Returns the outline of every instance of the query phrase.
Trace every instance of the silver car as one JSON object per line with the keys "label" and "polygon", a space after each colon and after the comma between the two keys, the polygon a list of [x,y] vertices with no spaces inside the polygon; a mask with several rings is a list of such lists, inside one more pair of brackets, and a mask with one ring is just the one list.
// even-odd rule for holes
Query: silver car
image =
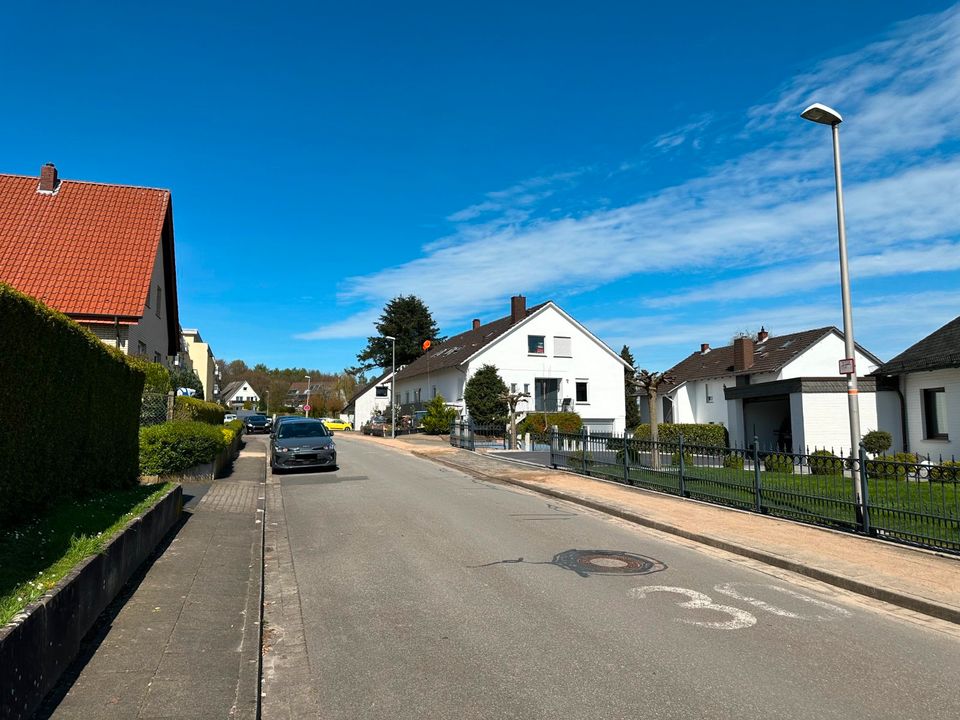
{"label": "silver car", "polygon": [[271,436],[271,452],[270,459],[271,467],[275,472],[287,469],[307,467],[322,467],[337,468],[336,448],[332,434],[320,420],[301,418],[290,418],[277,426]]}

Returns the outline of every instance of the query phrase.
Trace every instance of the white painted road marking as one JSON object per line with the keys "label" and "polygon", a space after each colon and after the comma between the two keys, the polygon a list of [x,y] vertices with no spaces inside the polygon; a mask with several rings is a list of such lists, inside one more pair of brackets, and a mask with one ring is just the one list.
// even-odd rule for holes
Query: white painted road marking
{"label": "white painted road marking", "polygon": [[[777,616],[799,619],[829,621],[851,616],[850,611],[838,606],[798,592],[791,589],[772,584],[748,583],[734,583],[720,584],[714,587],[715,591],[733,598],[740,600]],[[824,612],[811,615],[800,614],[783,609],[759,599],[742,593],[738,588],[751,588],[751,587],[771,590],[820,608]]]}
{"label": "white painted road marking", "polygon": [[757,620],[755,616],[748,612],[729,606],[714,603],[710,597],[702,593],[689,589],[670,586],[648,586],[634,588],[630,592],[633,597],[639,599],[646,598],[649,593],[658,592],[674,593],[687,596],[691,599],[677,604],[681,607],[691,609],[703,609],[729,614],[733,619],[723,622],[698,621],[682,618],[675,618],[679,622],[713,629],[728,630],[733,630],[751,627],[756,624]]}

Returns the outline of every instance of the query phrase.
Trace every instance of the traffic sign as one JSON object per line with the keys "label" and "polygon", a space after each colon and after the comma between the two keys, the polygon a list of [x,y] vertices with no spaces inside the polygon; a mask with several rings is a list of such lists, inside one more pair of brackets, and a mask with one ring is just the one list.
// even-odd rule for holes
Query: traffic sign
{"label": "traffic sign", "polygon": [[308,404],[307,404],[303,406],[304,411],[306,412],[310,412],[311,408],[312,407]]}
{"label": "traffic sign", "polygon": [[855,373],[855,360],[852,358],[846,358],[839,361],[839,374],[851,375]]}

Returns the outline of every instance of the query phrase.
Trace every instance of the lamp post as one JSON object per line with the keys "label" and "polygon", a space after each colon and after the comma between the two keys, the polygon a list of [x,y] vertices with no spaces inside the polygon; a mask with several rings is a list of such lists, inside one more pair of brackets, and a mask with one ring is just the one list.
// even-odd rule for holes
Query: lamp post
{"label": "lamp post", "polygon": [[[851,457],[857,457],[860,440],[860,426],[857,377],[855,363],[855,346],[851,302],[843,200],[841,166],[839,142],[839,125],[842,121],[840,114],[831,108],[815,102],[801,113],[801,117],[809,121],[830,126],[832,133],[836,199],[843,322],[845,352],[847,363],[847,391],[851,446],[850,451]],[[862,509],[862,495],[860,483],[854,482],[859,517]]]}
{"label": "lamp post", "polygon": [[395,429],[396,409],[395,404],[396,400],[395,395],[395,346],[396,338],[392,336],[385,336],[385,339],[392,341],[391,394],[390,402],[391,412],[391,438],[395,438]]}
{"label": "lamp post", "polygon": [[[309,405],[310,375],[305,375],[306,381],[307,381],[306,388],[306,397],[304,405],[304,408],[307,408]],[[306,418],[308,415],[309,411],[305,409],[304,412]]]}

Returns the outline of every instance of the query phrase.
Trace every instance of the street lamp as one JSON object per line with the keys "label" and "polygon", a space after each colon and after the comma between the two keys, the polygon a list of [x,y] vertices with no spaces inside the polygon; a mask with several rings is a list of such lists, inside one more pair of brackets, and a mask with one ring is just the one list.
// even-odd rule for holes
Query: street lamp
{"label": "street lamp", "polygon": [[396,400],[395,395],[395,346],[396,338],[392,336],[385,336],[385,339],[392,341],[392,362],[391,385],[391,396],[390,400],[391,414],[391,437],[395,439],[395,429],[396,409],[395,404]]}
{"label": "street lamp", "polygon": [[310,375],[305,375],[306,381],[307,381],[306,388],[306,397],[304,405],[305,411],[304,409],[305,417],[307,417],[309,412],[306,408],[309,406]]}
{"label": "street lamp", "polygon": [[[842,121],[840,114],[831,108],[815,102],[801,113],[801,117],[809,121],[830,126],[832,132],[836,197],[843,320],[847,378],[847,391],[851,444],[850,449],[851,457],[858,453],[860,440],[860,426],[857,377],[855,363],[855,346],[851,302],[844,213],[839,138],[839,125]],[[854,482],[859,515],[862,508],[861,484]]]}

